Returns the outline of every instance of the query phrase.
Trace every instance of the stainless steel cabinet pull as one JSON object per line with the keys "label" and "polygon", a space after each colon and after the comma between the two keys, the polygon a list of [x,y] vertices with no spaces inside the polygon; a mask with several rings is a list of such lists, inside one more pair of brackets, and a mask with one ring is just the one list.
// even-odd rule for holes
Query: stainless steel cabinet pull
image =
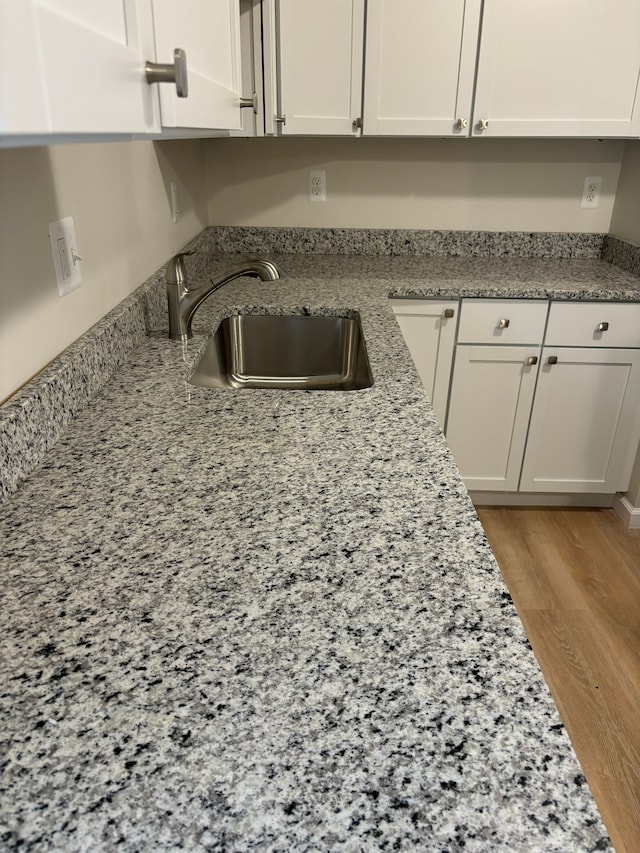
{"label": "stainless steel cabinet pull", "polygon": [[145,67],[146,77],[148,84],[159,83],[173,83],[176,87],[177,96],[183,98],[188,97],[188,82],[187,59],[185,51],[176,47],[174,51],[174,64],[168,64],[155,63],[147,61]]}
{"label": "stainless steel cabinet pull", "polygon": [[461,130],[467,128],[468,124],[468,123],[467,119],[463,118],[459,118],[456,123],[455,126],[456,129]]}
{"label": "stainless steel cabinet pull", "polygon": [[538,357],[536,356],[531,356],[527,358],[526,364],[530,366],[536,365],[538,361]]}
{"label": "stainless steel cabinet pull", "polygon": [[454,309],[450,308],[448,308],[444,310],[444,318],[449,319],[453,318],[455,314]]}
{"label": "stainless steel cabinet pull", "polygon": [[547,360],[547,364],[549,365],[553,365],[557,364],[558,360],[558,356],[549,356]]}
{"label": "stainless steel cabinet pull", "polygon": [[606,331],[609,329],[609,323],[607,322],[602,322],[598,324],[597,331],[601,332]]}
{"label": "stainless steel cabinet pull", "polygon": [[352,125],[353,130],[355,131],[362,128],[363,126],[362,118],[360,117],[353,120]]}
{"label": "stainless steel cabinet pull", "polygon": [[503,318],[499,320],[497,327],[501,329],[503,329],[508,328],[510,324],[510,320],[505,318]]}
{"label": "stainless steel cabinet pull", "polygon": [[478,130],[483,131],[487,129],[490,122],[486,119],[481,119],[478,121],[477,128]]}
{"label": "stainless steel cabinet pull", "polygon": [[277,123],[281,123],[282,125],[286,125],[286,115],[281,116],[275,115],[273,119],[273,121]]}
{"label": "stainless steel cabinet pull", "polygon": [[255,91],[250,98],[240,98],[240,108],[252,108],[255,115],[257,115],[258,109],[257,93]]}

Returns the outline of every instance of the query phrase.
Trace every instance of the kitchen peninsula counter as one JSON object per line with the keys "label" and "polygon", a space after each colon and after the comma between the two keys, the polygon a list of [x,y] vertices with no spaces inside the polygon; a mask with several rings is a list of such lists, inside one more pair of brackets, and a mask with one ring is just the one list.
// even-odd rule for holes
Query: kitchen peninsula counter
{"label": "kitchen peninsula counter", "polygon": [[[208,299],[194,318],[194,338],[187,346],[166,340],[161,287],[131,298],[156,326],[64,433],[40,465],[2,505],[0,548],[4,594],[1,631],[2,701],[1,849],[87,851],[311,851],[409,849],[432,851],[591,851],[609,849],[606,832],[501,576],[388,304],[388,295],[517,295],[640,300],[639,279],[604,262],[389,258],[279,256],[281,281],[236,280]],[[323,313],[359,311],[374,380],[372,388],[353,392],[201,389],[184,379],[216,323],[237,309]],[[234,263],[237,256],[207,255],[206,266],[213,274]]]}

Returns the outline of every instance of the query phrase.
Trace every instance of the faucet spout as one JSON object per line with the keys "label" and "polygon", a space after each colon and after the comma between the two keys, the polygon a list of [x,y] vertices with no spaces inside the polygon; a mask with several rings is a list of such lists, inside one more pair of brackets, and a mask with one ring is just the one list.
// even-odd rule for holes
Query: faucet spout
{"label": "faucet spout", "polygon": [[186,253],[179,253],[170,260],[167,266],[166,280],[169,316],[169,338],[176,340],[184,340],[192,337],[191,325],[194,314],[204,300],[223,286],[236,278],[243,276],[257,277],[264,281],[273,281],[280,278],[278,269],[274,263],[265,259],[255,259],[244,262],[231,268],[209,282],[192,289],[188,287],[183,260]]}

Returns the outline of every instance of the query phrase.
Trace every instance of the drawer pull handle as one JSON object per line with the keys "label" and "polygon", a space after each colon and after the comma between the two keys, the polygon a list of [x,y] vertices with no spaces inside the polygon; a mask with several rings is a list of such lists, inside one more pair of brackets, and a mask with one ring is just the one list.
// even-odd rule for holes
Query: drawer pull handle
{"label": "drawer pull handle", "polygon": [[556,356],[549,356],[547,362],[548,365],[554,365],[558,363],[558,357]]}
{"label": "drawer pull handle", "polygon": [[607,322],[600,322],[597,327],[597,331],[602,332],[607,331],[609,328],[609,323]]}
{"label": "drawer pull handle", "polygon": [[454,309],[450,308],[448,308],[444,310],[444,318],[449,319],[453,318],[455,314]]}
{"label": "drawer pull handle", "polygon": [[536,356],[531,356],[527,358],[526,364],[530,366],[536,365],[538,362],[538,357]]}
{"label": "drawer pull handle", "polygon": [[503,318],[499,320],[498,324],[498,328],[503,329],[508,328],[510,324],[510,320],[505,318]]}

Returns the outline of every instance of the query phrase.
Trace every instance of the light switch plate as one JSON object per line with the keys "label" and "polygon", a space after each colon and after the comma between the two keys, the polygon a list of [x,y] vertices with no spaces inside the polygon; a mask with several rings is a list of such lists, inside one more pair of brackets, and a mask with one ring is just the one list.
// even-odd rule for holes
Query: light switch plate
{"label": "light switch plate", "polygon": [[77,249],[77,245],[73,217],[67,217],[49,223],[49,234],[59,296],[62,297],[79,288],[82,282],[79,264],[80,259]]}

